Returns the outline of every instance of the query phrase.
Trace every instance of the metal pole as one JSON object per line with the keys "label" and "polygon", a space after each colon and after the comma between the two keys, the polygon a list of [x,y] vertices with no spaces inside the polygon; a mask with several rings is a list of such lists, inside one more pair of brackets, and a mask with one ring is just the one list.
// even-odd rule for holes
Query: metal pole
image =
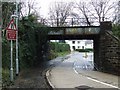
{"label": "metal pole", "polygon": [[[18,75],[19,71],[19,67],[18,54],[18,17],[16,19],[16,30],[17,28],[16,37],[16,75]],[[18,4],[17,0],[16,1],[16,15],[18,16]]]}
{"label": "metal pole", "polygon": [[[13,41],[11,39],[11,47],[10,56],[11,60],[10,58],[11,61],[10,70],[10,81],[13,81]],[[11,15],[11,21],[13,17]],[[12,25],[11,28],[13,28]]]}
{"label": "metal pole", "polygon": [[11,62],[10,75],[10,80],[13,81],[13,43],[11,39]]}

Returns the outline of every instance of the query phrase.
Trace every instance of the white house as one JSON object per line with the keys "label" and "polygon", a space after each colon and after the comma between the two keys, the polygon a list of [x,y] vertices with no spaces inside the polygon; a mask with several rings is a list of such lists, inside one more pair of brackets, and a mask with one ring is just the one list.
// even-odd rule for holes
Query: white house
{"label": "white house", "polygon": [[[70,50],[73,51],[77,49],[84,49],[89,48],[93,49],[93,40],[65,40],[66,43],[70,45]],[[52,42],[59,42],[59,40],[49,40]]]}
{"label": "white house", "polygon": [[84,49],[85,47],[85,41],[83,40],[65,40],[66,43],[70,45],[70,50],[73,51],[76,49]]}
{"label": "white house", "polygon": [[73,51],[76,49],[82,49],[89,48],[93,48],[93,40],[65,40],[66,43],[70,45],[70,50]]}

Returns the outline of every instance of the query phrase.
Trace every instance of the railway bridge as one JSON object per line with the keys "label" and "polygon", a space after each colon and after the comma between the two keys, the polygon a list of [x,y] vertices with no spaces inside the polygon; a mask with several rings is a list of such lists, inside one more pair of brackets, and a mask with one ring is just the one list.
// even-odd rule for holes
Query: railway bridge
{"label": "railway bridge", "polygon": [[48,40],[83,40],[81,39],[93,40],[94,42],[94,66],[98,68],[99,71],[107,72],[111,73],[118,74],[119,71],[120,73],[119,67],[120,69],[120,61],[119,63],[120,57],[120,46],[119,42],[120,43],[119,39],[116,38],[112,33],[112,27],[111,22],[107,21],[106,22],[102,22],[101,21],[100,26],[80,26],[64,27],[49,27],[50,31],[51,30],[48,34]]}

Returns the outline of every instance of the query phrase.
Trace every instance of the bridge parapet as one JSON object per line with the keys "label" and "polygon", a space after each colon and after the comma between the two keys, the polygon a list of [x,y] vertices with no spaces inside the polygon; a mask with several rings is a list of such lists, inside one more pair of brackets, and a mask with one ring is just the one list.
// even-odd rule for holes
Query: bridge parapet
{"label": "bridge parapet", "polygon": [[47,34],[50,35],[86,35],[95,34],[99,34],[100,32],[100,27],[98,26],[93,26],[89,27],[91,26],[88,26],[84,27],[51,27],[51,31]]}

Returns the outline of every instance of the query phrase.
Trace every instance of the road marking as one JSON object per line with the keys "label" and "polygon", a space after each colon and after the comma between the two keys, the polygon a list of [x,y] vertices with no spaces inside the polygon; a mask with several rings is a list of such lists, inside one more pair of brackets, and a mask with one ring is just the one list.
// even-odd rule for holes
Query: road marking
{"label": "road marking", "polygon": [[52,88],[56,88],[55,87],[51,82],[49,78],[50,74],[50,70],[49,69],[46,73],[46,77],[48,82]]}
{"label": "road marking", "polygon": [[73,69],[76,74],[79,74],[75,69],[74,67]]}
{"label": "road marking", "polygon": [[120,89],[119,87],[106,83],[102,82],[92,78],[88,77],[87,78],[87,79],[100,83],[114,88]]}
{"label": "road marking", "polygon": [[[95,79],[91,78],[87,76],[84,76],[88,79],[99,83],[112,87],[112,88],[116,88],[120,90],[120,88],[116,86],[106,83],[99,81]],[[76,74],[79,74],[74,67],[73,69]],[[82,76],[83,76],[83,75],[82,74]]]}

